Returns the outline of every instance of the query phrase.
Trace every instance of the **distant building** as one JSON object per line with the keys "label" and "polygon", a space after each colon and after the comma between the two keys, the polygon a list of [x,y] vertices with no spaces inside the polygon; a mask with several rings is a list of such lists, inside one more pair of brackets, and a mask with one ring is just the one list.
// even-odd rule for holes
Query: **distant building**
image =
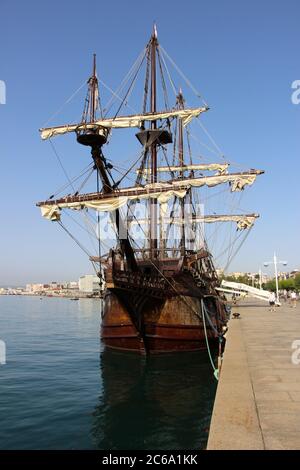
{"label": "distant building", "polygon": [[91,293],[89,294],[100,292],[99,278],[95,275],[84,275],[79,278],[78,287],[79,285],[79,290],[80,292]]}
{"label": "distant building", "polygon": [[26,287],[26,292],[31,293],[36,293],[42,291],[44,288],[44,284],[38,283],[35,283],[31,284],[27,284]]}
{"label": "distant building", "polygon": [[216,273],[218,277],[222,277],[224,273],[224,270],[220,268],[217,268],[216,271]]}
{"label": "distant building", "polygon": [[262,279],[262,284],[266,284],[267,282],[271,280],[271,277],[263,273],[262,272],[262,276],[261,281]]}
{"label": "distant building", "polygon": [[67,282],[65,286],[65,288],[70,289],[78,290],[79,286],[79,283],[75,281],[69,281],[71,282]]}
{"label": "distant building", "polygon": [[233,273],[229,273],[226,275],[234,278],[237,279],[241,277],[245,277],[243,276],[248,275],[248,273],[240,272],[231,272]]}
{"label": "distant building", "polygon": [[278,272],[278,279],[281,280],[285,280],[289,278],[290,277],[288,273],[286,272]]}
{"label": "distant building", "polygon": [[49,288],[54,290],[59,289],[61,289],[62,286],[56,281],[52,281],[50,284]]}

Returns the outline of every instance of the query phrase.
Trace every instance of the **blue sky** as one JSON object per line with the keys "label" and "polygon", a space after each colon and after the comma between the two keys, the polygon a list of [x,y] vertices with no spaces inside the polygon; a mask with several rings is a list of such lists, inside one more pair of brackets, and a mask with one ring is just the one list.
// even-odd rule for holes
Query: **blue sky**
{"label": "blue sky", "polygon": [[[264,260],[270,260],[275,249],[281,259],[287,259],[289,269],[300,267],[299,240],[299,177],[300,107],[291,103],[291,83],[300,78],[298,51],[300,3],[295,0],[276,2],[269,0],[248,2],[235,0],[195,1],[152,1],[151,5],[137,1],[88,2],[55,0],[41,2],[30,0],[26,2],[1,0],[1,22],[0,79],[5,81],[7,89],[6,105],[0,105],[0,191],[2,206],[0,240],[0,285],[79,278],[81,274],[92,271],[85,255],[53,224],[41,219],[35,204],[65,181],[48,144],[40,140],[38,129],[84,81],[90,72],[92,53],[96,51],[101,77],[115,89],[148,40],[154,19],[157,24],[160,42],[205,98],[211,109],[203,121],[230,161],[239,162],[243,167],[262,168],[267,172],[245,196],[245,208],[260,212],[261,218],[232,265],[231,270],[257,271]],[[71,172],[83,157],[69,139],[66,167]],[[77,100],[59,119],[81,115],[82,103]]]}

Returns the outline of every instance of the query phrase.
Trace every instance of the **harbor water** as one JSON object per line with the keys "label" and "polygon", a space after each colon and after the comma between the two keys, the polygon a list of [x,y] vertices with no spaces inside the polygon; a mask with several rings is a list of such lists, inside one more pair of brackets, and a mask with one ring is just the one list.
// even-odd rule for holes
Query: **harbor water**
{"label": "harbor water", "polygon": [[0,365],[0,449],[103,449],[107,450],[152,449],[203,449],[206,445],[216,386],[206,352],[164,355],[146,358],[134,354],[104,351],[99,338],[100,318],[100,301],[93,299],[81,299],[77,301],[61,298],[46,298],[19,296],[0,296],[0,339],[6,343],[6,364]]}

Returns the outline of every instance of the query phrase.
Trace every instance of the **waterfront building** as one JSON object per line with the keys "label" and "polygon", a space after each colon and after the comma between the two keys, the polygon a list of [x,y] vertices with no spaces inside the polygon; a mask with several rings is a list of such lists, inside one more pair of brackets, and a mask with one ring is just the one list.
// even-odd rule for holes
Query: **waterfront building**
{"label": "waterfront building", "polygon": [[89,274],[87,275],[81,276],[78,283],[79,289],[80,292],[91,293],[95,293],[100,292],[100,287],[99,280],[98,276]]}
{"label": "waterfront building", "polygon": [[26,292],[31,293],[33,293],[42,292],[40,291],[44,290],[44,285],[40,283],[33,283],[31,284],[27,284],[26,287]]}
{"label": "waterfront building", "polygon": [[288,275],[288,278],[292,278],[295,279],[295,278],[299,273],[300,275],[300,271],[297,269],[292,270]]}

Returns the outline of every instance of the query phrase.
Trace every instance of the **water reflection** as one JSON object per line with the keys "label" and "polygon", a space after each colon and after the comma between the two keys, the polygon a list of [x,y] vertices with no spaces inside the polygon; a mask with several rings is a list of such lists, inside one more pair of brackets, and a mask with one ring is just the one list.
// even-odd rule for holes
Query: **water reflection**
{"label": "water reflection", "polygon": [[98,298],[80,298],[78,302],[76,303],[78,310],[78,311],[82,317],[90,317],[96,314],[95,313],[95,312],[100,314],[102,306],[102,299]]}
{"label": "water reflection", "polygon": [[145,357],[107,350],[101,353],[100,366],[103,385],[102,392],[94,412],[92,432],[95,446],[100,449],[199,449],[205,447],[216,385],[205,351],[201,352]]}

